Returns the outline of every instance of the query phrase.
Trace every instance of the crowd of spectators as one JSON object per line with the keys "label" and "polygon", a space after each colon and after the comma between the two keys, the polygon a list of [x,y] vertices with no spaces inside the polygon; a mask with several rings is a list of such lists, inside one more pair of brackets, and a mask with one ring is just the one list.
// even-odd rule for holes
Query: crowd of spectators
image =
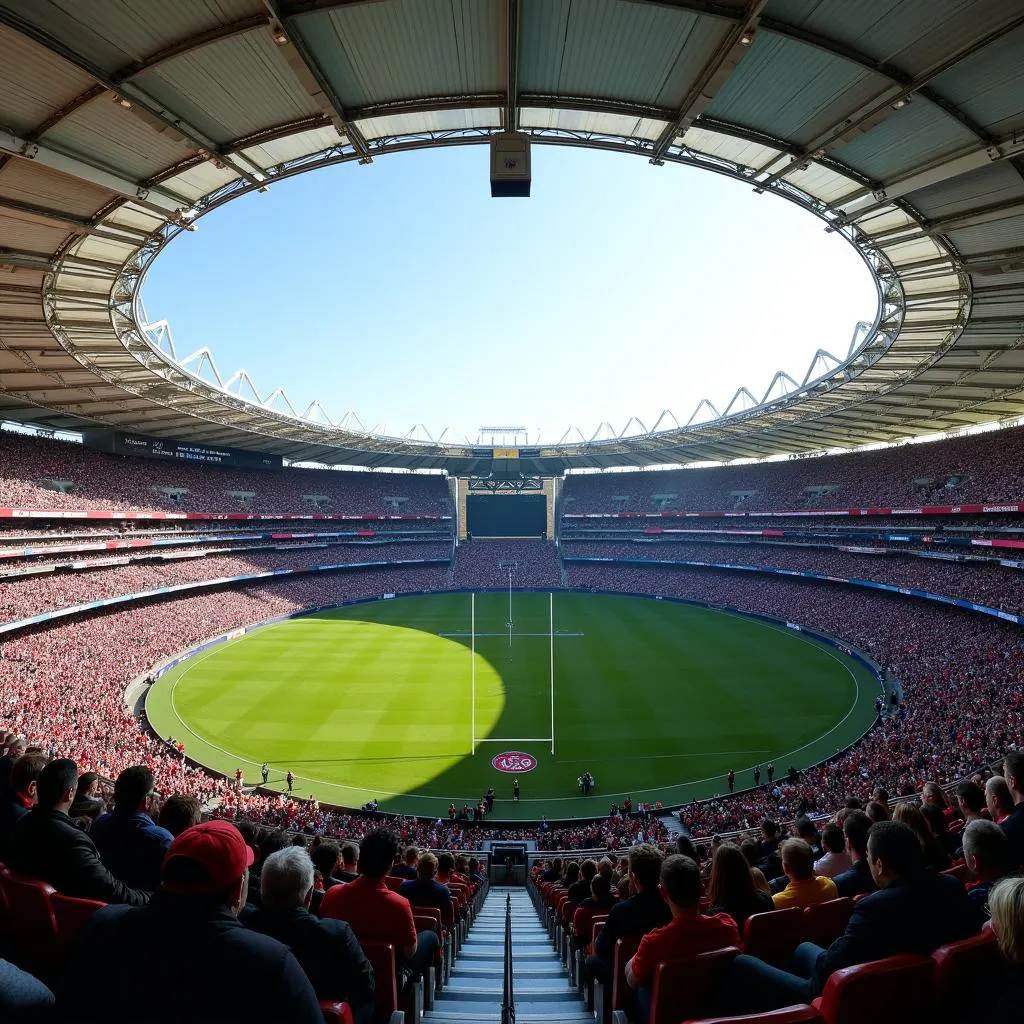
{"label": "crowd of spectators", "polygon": [[569,474],[562,491],[561,513],[758,510],[777,511],[822,508],[873,507],[903,507],[927,504],[1002,503],[1024,499],[1024,427],[989,434],[977,434],[924,444],[913,444],[868,452],[721,467],[597,474]]}
{"label": "crowd of spectators", "polygon": [[25,509],[102,509],[119,511],[233,513],[408,514],[453,515],[447,479],[440,475],[387,472],[362,472],[312,469],[242,470],[180,462],[104,454],[69,441],[48,440],[5,431],[0,438],[0,506]]}
{"label": "crowd of spectators", "polygon": [[561,586],[561,573],[557,548],[553,543],[536,540],[477,539],[461,542],[457,548],[454,566],[454,587],[461,589],[503,588],[509,585],[509,566],[513,566],[512,587],[546,587],[555,588]]}

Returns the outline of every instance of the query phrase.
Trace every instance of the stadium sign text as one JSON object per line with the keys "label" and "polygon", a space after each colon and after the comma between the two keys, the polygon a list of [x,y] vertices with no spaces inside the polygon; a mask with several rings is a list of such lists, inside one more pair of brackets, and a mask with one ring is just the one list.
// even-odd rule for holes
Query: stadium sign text
{"label": "stadium sign text", "polygon": [[498,772],[517,774],[532,771],[537,765],[537,759],[530,754],[514,751],[499,754],[492,758],[492,765]]}

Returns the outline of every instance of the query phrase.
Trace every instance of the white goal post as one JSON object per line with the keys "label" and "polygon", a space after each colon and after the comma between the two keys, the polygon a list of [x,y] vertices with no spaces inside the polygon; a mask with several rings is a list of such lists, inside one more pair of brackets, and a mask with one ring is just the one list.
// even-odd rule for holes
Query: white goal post
{"label": "white goal post", "polygon": [[[471,676],[471,755],[475,756],[478,745],[486,743],[550,743],[550,754],[555,755],[555,708],[554,667],[554,641],[553,592],[549,592],[549,682],[550,704],[550,735],[546,737],[488,737],[478,738],[476,734],[476,660],[475,653],[476,639],[475,592],[471,592],[470,624]],[[512,593],[510,588],[509,595],[509,642],[511,647],[512,633],[511,629],[512,617]]]}

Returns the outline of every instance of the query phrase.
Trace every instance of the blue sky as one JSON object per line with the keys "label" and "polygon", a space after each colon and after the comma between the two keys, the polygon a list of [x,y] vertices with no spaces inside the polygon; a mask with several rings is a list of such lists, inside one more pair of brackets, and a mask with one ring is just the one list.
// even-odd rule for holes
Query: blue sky
{"label": "blue sky", "polygon": [[486,147],[471,146],[382,157],[367,167],[351,164],[304,174],[228,204],[182,234],[154,264],[143,292],[149,317],[169,319],[180,356],[209,345],[224,377],[244,366],[264,394],[283,386],[299,411],[317,397],[335,420],[352,409],[365,426],[400,435],[418,423],[459,442],[485,424],[520,424],[550,443],[574,425],[589,437],[603,420],[619,431],[634,414],[650,427],[666,407],[684,422],[704,396],[722,408],[741,384],[760,397],[778,368],[800,379],[818,347],[844,355],[856,323],[875,316],[875,288],[857,253],[794,205],[713,173],[670,165],[658,168],[635,156],[540,146],[533,149],[533,195],[529,200],[490,199]]}

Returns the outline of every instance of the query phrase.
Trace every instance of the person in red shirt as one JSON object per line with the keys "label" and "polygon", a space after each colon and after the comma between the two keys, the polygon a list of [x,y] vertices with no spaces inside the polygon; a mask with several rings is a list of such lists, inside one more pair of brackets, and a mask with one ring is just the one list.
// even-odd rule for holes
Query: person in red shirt
{"label": "person in red shirt", "polygon": [[638,1019],[642,1024],[648,1020],[650,1005],[650,989],[658,963],[685,959],[706,952],[740,945],[739,931],[733,918],[725,913],[707,916],[700,913],[702,886],[700,870],[694,859],[678,854],[665,858],[661,868],[659,889],[672,914],[671,922],[644,935],[635,955],[626,966],[626,980],[630,987],[638,990]]}
{"label": "person in red shirt", "polygon": [[415,978],[430,969],[438,946],[437,934],[431,930],[417,933],[411,906],[406,898],[389,889],[385,880],[398,854],[399,844],[395,834],[385,829],[379,829],[366,834],[360,843],[358,864],[359,876],[352,882],[332,887],[323,897],[320,913],[322,918],[334,918],[348,922],[359,940],[377,940],[391,943],[395,948],[399,967],[408,964]]}

